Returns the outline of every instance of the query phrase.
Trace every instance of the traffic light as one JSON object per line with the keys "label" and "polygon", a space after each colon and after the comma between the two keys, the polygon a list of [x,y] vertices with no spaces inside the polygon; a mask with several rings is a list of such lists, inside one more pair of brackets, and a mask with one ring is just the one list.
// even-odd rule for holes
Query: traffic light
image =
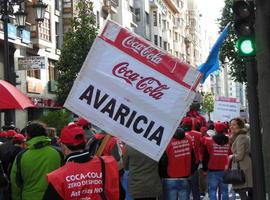
{"label": "traffic light", "polygon": [[249,1],[241,0],[234,0],[232,10],[233,10],[234,18],[234,25],[235,31],[238,36],[238,41],[237,39],[236,45],[237,49],[241,55],[246,56],[251,56],[255,55],[256,51],[255,38],[255,32],[254,28],[255,20],[255,13],[254,2],[250,0]]}

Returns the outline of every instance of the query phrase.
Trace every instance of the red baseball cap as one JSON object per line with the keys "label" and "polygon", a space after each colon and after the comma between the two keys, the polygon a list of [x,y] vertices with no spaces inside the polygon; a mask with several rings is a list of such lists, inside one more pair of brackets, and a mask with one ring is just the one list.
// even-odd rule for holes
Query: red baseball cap
{"label": "red baseball cap", "polygon": [[8,130],[6,134],[7,137],[13,137],[18,133],[14,130]]}
{"label": "red baseball cap", "polygon": [[216,132],[219,133],[223,133],[225,129],[225,127],[224,123],[223,123],[219,121],[218,121],[214,124]]}
{"label": "red baseball cap", "polygon": [[182,120],[182,125],[192,125],[192,123],[193,123],[191,118],[189,117],[184,117]]}
{"label": "red baseball cap", "polygon": [[70,144],[74,146],[75,146],[79,145],[83,143],[86,143],[85,132],[82,128],[75,124],[70,124],[72,125],[65,126],[61,131],[60,137],[58,141],[66,144]]}
{"label": "red baseball cap", "polygon": [[13,142],[19,141],[23,142],[27,140],[26,139],[25,136],[19,133],[15,134],[15,136],[13,138]]}
{"label": "red baseball cap", "polygon": [[86,119],[82,118],[81,118],[75,123],[79,126],[85,126],[90,124]]}
{"label": "red baseball cap", "polygon": [[4,137],[5,138],[7,136],[6,131],[2,131],[1,133],[0,131],[0,137]]}

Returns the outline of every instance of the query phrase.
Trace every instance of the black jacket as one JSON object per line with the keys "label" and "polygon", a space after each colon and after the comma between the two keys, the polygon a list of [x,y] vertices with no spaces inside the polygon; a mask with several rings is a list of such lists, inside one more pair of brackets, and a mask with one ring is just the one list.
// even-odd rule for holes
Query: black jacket
{"label": "black jacket", "polygon": [[0,145],[0,159],[2,162],[2,164],[4,171],[8,176],[9,178],[11,169],[13,163],[15,159],[17,154],[21,151],[24,150],[19,146],[13,145],[10,141],[4,144]]}

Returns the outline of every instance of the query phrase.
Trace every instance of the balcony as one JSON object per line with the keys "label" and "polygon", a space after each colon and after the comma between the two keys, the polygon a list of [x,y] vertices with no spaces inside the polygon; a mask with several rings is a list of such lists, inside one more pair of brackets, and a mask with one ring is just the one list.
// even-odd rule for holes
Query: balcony
{"label": "balcony", "polygon": [[164,0],[166,3],[174,13],[180,13],[180,9],[177,5],[174,0]]}
{"label": "balcony", "polygon": [[167,9],[162,0],[150,0],[150,6],[154,8],[159,8],[164,15],[168,14],[167,13]]}
{"label": "balcony", "polygon": [[34,47],[39,48],[48,48],[52,47],[52,43],[51,39],[50,30],[45,28],[45,27],[37,25],[36,26],[35,24],[31,26],[31,34],[32,42],[34,46]]}

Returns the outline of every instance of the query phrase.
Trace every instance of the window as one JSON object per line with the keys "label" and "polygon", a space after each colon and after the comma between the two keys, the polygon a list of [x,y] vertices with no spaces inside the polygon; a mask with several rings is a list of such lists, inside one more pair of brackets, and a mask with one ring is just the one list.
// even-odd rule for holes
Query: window
{"label": "window", "polygon": [[174,34],[174,40],[177,41],[178,37],[176,31]]}
{"label": "window", "polygon": [[159,14],[159,25],[161,25],[161,14]]}
{"label": "window", "polygon": [[49,81],[52,81],[57,80],[57,74],[58,76],[57,71],[55,68],[53,63],[49,60],[48,70],[49,74]]}
{"label": "window", "polygon": [[50,18],[45,18],[43,23],[40,24],[39,29],[39,38],[44,40],[51,41],[51,31],[50,22]]}
{"label": "window", "polygon": [[140,8],[136,8],[135,10],[136,22],[139,22],[141,17],[140,14]]}
{"label": "window", "polygon": [[157,11],[153,11],[153,25],[156,26],[157,26]]}
{"label": "window", "polygon": [[30,69],[32,70],[27,70],[27,75],[28,77],[32,77],[38,79],[40,79],[41,78],[40,71],[39,69]]}
{"label": "window", "polygon": [[99,11],[97,11],[96,16],[96,22],[97,28],[100,28],[100,15]]}
{"label": "window", "polygon": [[60,32],[59,30],[60,28],[59,23],[57,22],[55,22],[55,27],[56,41],[56,48],[59,49],[60,49],[60,34],[59,36]]}
{"label": "window", "polygon": [[146,12],[145,11],[146,20],[146,24],[150,24],[149,14]]}
{"label": "window", "polygon": [[59,0],[55,0],[55,10],[60,10],[60,4]]}
{"label": "window", "polygon": [[162,30],[166,30],[166,20],[162,20]]}
{"label": "window", "polygon": [[163,42],[163,47],[166,52],[167,50],[167,42]]}
{"label": "window", "polygon": [[162,37],[159,37],[160,42],[159,40],[160,44],[160,47],[162,47]]}
{"label": "window", "polygon": [[158,36],[156,35],[154,35],[154,44],[157,45],[158,45]]}

